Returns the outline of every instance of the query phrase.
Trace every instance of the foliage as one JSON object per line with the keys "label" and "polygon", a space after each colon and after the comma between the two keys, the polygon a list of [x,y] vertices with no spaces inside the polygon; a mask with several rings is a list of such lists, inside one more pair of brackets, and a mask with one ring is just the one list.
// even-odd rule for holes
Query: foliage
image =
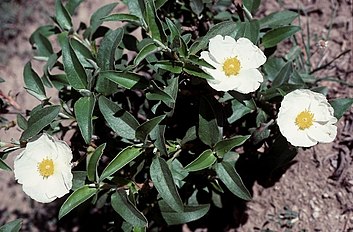
{"label": "foliage", "polygon": [[[113,3],[101,7],[90,17],[90,24],[74,28],[72,17],[81,1],[69,0],[65,6],[60,0],[56,0],[54,24],[41,26],[32,35],[30,41],[36,49],[36,58],[44,60],[42,77],[38,75],[29,62],[24,69],[25,87],[30,94],[42,102],[26,115],[18,115],[18,124],[23,131],[20,142],[23,146],[31,139],[41,133],[55,134],[63,138],[73,132],[70,140],[75,162],[74,172],[83,171],[84,175],[74,175],[74,190],[62,205],[59,214],[59,218],[74,216],[75,209],[89,204],[105,212],[115,211],[112,227],[120,227],[125,231],[143,231],[161,226],[187,223],[207,216],[211,209],[220,206],[219,198],[226,192],[232,192],[236,197],[246,200],[251,200],[251,193],[237,168],[239,159],[253,159],[266,178],[294,158],[297,149],[289,144],[280,133],[275,121],[282,97],[295,89],[315,88],[316,84],[312,75],[296,65],[300,57],[296,52],[293,56],[275,57],[276,46],[300,30],[299,26],[291,25],[298,13],[290,11],[276,12],[262,18],[253,17],[261,1],[244,0],[243,5],[226,1],[193,0],[189,1],[147,0],[124,0],[130,13],[114,13],[117,4]],[[210,66],[199,57],[202,50],[206,50],[210,39],[217,35],[230,36],[236,39],[245,37],[264,50],[267,60],[263,67],[264,81],[256,93],[242,94],[234,91],[217,92],[206,83],[211,76],[201,70],[201,66]],[[339,118],[351,106],[352,99],[336,100],[333,105]],[[60,103],[48,97],[46,93],[47,88],[57,88]],[[11,150],[1,153],[0,168],[9,169],[3,160]],[[120,28],[106,26],[108,22],[124,22]],[[54,49],[53,40],[59,41],[60,49]]]}

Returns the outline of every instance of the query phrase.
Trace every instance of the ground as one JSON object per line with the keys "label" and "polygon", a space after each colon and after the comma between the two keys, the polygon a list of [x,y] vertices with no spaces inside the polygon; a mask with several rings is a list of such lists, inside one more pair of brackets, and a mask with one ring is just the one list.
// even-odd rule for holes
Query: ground
{"label": "ground", "polygon": [[[290,167],[273,186],[265,188],[256,182],[252,188],[254,197],[252,201],[248,202],[242,216],[246,218],[237,228],[229,231],[292,231],[353,232],[353,110],[351,109],[337,124],[339,129],[337,138],[333,143],[320,145],[305,150],[301,150]],[[266,15],[279,9],[301,9],[301,24],[304,28],[303,39],[298,41],[302,44],[308,40],[307,25],[309,25],[309,36],[310,48],[312,55],[311,62],[314,68],[321,66],[333,60],[329,65],[315,73],[316,77],[321,80],[318,84],[329,87],[328,98],[345,97],[353,97],[353,57],[352,50],[345,52],[353,47],[353,9],[352,0],[331,1],[327,0],[298,0],[294,1],[284,0],[263,0],[259,11],[255,16]],[[11,107],[11,113],[15,113],[25,109],[30,109],[38,103],[35,99],[27,94],[23,88],[22,73],[23,67],[32,57],[31,46],[28,41],[30,34],[39,26],[49,22],[49,17],[54,11],[54,0],[38,1],[40,0],[22,1],[2,1],[0,11],[0,77],[7,81],[0,85],[1,94],[13,97],[19,105],[17,109]],[[41,224],[45,220],[49,226],[45,227],[48,231],[55,231],[56,212],[47,211],[48,206],[34,202],[22,193],[21,186],[16,184],[12,173],[0,171],[0,225],[17,217],[24,218],[23,231],[43,231]],[[112,1],[91,0],[83,3],[80,7],[79,15],[76,16],[77,21],[88,21],[90,14],[99,6]],[[13,128],[7,131],[0,130],[0,141],[9,141],[13,138],[19,138],[20,131]],[[11,11],[14,24],[5,24],[4,11]],[[351,84],[344,84],[325,80],[327,77]],[[5,116],[13,119],[15,115],[9,114]],[[188,227],[184,225],[183,231],[190,231]],[[13,155],[7,161],[11,164]],[[35,62],[34,67],[40,67]]]}

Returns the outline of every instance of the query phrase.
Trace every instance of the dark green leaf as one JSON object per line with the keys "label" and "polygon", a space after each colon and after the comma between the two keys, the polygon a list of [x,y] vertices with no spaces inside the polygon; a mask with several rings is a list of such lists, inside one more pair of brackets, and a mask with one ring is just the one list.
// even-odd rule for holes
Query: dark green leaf
{"label": "dark green leaf", "polygon": [[334,110],[334,116],[339,120],[344,114],[344,113],[350,109],[353,103],[353,98],[339,98],[337,99],[331,100],[330,103]]}
{"label": "dark green leaf", "polygon": [[286,63],[284,62],[283,58],[270,57],[263,66],[264,70],[267,75],[267,77],[269,81],[273,81],[275,79],[279,72]]}
{"label": "dark green leaf", "polygon": [[49,40],[43,34],[39,33],[34,33],[36,34],[32,34],[33,43],[36,47],[37,52],[37,56],[44,57],[48,57],[53,54],[53,49]]}
{"label": "dark green leaf", "polygon": [[[134,15],[143,20],[143,16],[144,6],[143,2],[141,1],[139,0],[125,0],[124,2],[128,7],[130,14]],[[141,2],[142,2],[142,4],[140,4]]]}
{"label": "dark green leaf", "polygon": [[189,172],[197,171],[205,169],[211,166],[217,159],[212,150],[208,149],[201,153],[200,156],[186,166],[185,169]]}
{"label": "dark green leaf", "polygon": [[297,17],[298,17],[298,13],[291,11],[285,10],[283,11],[271,13],[270,15],[264,17],[259,20],[261,30],[263,28],[274,28],[280,26],[291,24],[293,20]]}
{"label": "dark green leaf", "polygon": [[244,6],[248,9],[249,12],[253,13],[259,8],[261,1],[262,0],[243,0],[242,2]]}
{"label": "dark green leaf", "polygon": [[59,35],[59,41],[62,48],[63,63],[65,72],[67,75],[67,79],[70,85],[75,89],[83,89],[87,88],[87,75],[85,71],[76,54],[71,46],[69,38],[67,33],[63,33]]}
{"label": "dark green leaf", "polygon": [[158,10],[160,8],[169,0],[155,0],[156,9]]}
{"label": "dark green leaf", "polygon": [[229,139],[224,140],[220,141],[216,144],[214,149],[215,151],[219,157],[223,157],[224,155],[225,154],[235,147],[242,145],[249,137],[250,139],[250,135],[245,135],[247,136],[235,136]]}
{"label": "dark green leaf", "polygon": [[146,79],[142,76],[135,73],[130,72],[112,71],[104,71],[100,73],[98,78],[106,78],[123,87],[128,89],[139,88],[147,87],[147,83]]}
{"label": "dark green leaf", "polygon": [[60,106],[56,105],[52,105],[54,106],[49,106],[38,110],[33,113],[30,117],[28,121],[28,127],[23,133],[20,139],[20,141],[24,141],[38,134],[41,130],[52,122],[58,115],[60,111]]}
{"label": "dark green leaf", "polygon": [[182,145],[197,138],[196,131],[196,126],[193,126],[189,128],[186,133],[181,142],[181,146]]}
{"label": "dark green leaf", "polygon": [[183,212],[183,204],[176,187],[170,170],[165,160],[159,157],[155,157],[152,161],[150,168],[150,175],[154,185],[163,199],[174,211],[179,212]]}
{"label": "dark green leaf", "polygon": [[134,15],[130,14],[124,14],[120,13],[118,14],[113,14],[103,18],[102,20],[105,21],[125,21],[140,24],[140,18]]}
{"label": "dark green leaf", "polygon": [[257,43],[259,36],[259,25],[258,20],[253,20],[249,22],[242,22],[237,25],[237,29],[236,38],[246,37],[247,38],[255,44]]}
{"label": "dark green leaf", "polygon": [[106,144],[107,143],[104,143],[97,147],[93,153],[94,154],[89,155],[88,159],[89,158],[87,166],[87,176],[90,181],[95,181],[97,176],[98,176],[97,169],[99,161],[104,151]]}
{"label": "dark green leaf", "polygon": [[4,79],[0,77],[0,83],[2,83],[6,81]]}
{"label": "dark green leaf", "polygon": [[132,204],[130,200],[129,200],[125,191],[121,189],[111,195],[111,204],[114,210],[126,221],[132,225],[136,227],[143,227],[147,226],[148,222],[144,215],[137,209],[135,205]]}
{"label": "dark green leaf", "polygon": [[232,115],[228,118],[228,122],[231,123],[233,123],[247,114],[252,112],[255,110],[256,106],[255,107],[253,101],[249,101],[247,100],[242,103],[239,101],[235,99],[231,101],[232,105]]}
{"label": "dark green leaf", "polygon": [[150,34],[152,38],[157,40],[161,42],[165,42],[165,36],[161,22],[156,13],[155,5],[155,1],[153,0],[144,0],[145,6],[144,18],[148,26],[148,29]]}
{"label": "dark green leaf", "polygon": [[15,220],[14,220],[5,224],[0,227],[0,232],[19,232],[21,228],[22,224],[22,219],[17,219]]}
{"label": "dark green leaf", "polygon": [[87,172],[85,171],[72,171],[73,177],[72,188],[70,188],[74,191],[82,187],[83,186],[84,186],[86,180]]}
{"label": "dark green leaf", "polygon": [[94,96],[91,96],[87,97],[82,97],[75,102],[74,107],[74,111],[77,122],[82,135],[87,145],[88,144],[89,144],[91,140],[93,133],[93,119],[92,121],[93,112],[95,104],[95,100]]}
{"label": "dark green leaf", "polygon": [[190,75],[198,77],[205,79],[213,79],[213,77],[206,73],[200,68],[197,66],[189,64],[186,64],[184,68],[183,67],[183,71]]}
{"label": "dark green leaf", "polygon": [[17,121],[17,125],[23,130],[26,130],[28,127],[28,123],[26,119],[23,115],[19,114],[17,114],[16,121]]}
{"label": "dark green leaf", "polygon": [[274,79],[272,83],[272,88],[281,86],[282,85],[288,83],[290,76],[292,73],[292,62],[287,62],[281,69],[277,75]]}
{"label": "dark green leaf", "polygon": [[202,0],[191,0],[190,2],[190,6],[193,12],[198,16],[200,15],[204,8],[204,5]]}
{"label": "dark green leaf", "polygon": [[249,192],[243,183],[239,175],[236,171],[235,168],[229,163],[224,161],[215,165],[215,169],[217,174],[220,179],[231,192],[235,195],[242,199],[247,200],[251,200],[251,196]]}
{"label": "dark green leaf", "polygon": [[168,163],[170,168],[174,181],[179,188],[182,187],[183,183],[184,183],[183,179],[189,174],[188,171],[185,170],[180,162],[176,159],[171,159],[167,161],[169,162]]}
{"label": "dark green leaf", "polygon": [[115,8],[118,3],[112,3],[103,6],[93,13],[90,19],[90,34],[91,36],[95,33],[98,28],[103,22],[103,18],[110,14],[114,8]]}
{"label": "dark green leaf", "polygon": [[32,69],[31,64],[29,61],[25,66],[23,74],[24,76],[24,81],[28,92],[35,97],[40,100],[43,100],[47,98],[46,95],[45,89],[42,81],[35,71]]}
{"label": "dark green leaf", "polygon": [[136,129],[136,133],[135,136],[136,138],[141,140],[144,141],[149,133],[165,118],[165,115],[161,115],[153,118],[147,121],[142,124]]}
{"label": "dark green leaf", "polygon": [[142,149],[132,146],[128,146],[118,153],[114,159],[109,163],[103,171],[101,175],[99,180],[100,182],[112,175],[116,172],[118,171],[133,160],[142,153]]}
{"label": "dark green leaf", "polygon": [[63,30],[67,30],[68,31],[70,30],[72,26],[71,17],[67,10],[66,9],[61,2],[61,0],[56,0],[55,5],[56,14],[55,17],[57,22]]}
{"label": "dark green leaf", "polygon": [[167,202],[163,201],[159,201],[159,204],[163,218],[164,218],[168,225],[174,225],[183,224],[189,222],[194,221],[204,216],[209,211],[210,205],[208,204],[192,206],[185,206],[183,212],[176,212],[167,205]]}
{"label": "dark green leaf", "polygon": [[208,43],[210,39],[217,35],[221,35],[224,36],[228,35],[230,36],[234,36],[236,31],[237,31],[237,23],[236,23],[232,21],[225,21],[227,22],[222,22],[215,25],[210,29],[206,35],[197,39],[192,45],[190,49],[190,54],[195,54],[199,51],[205,48]]}
{"label": "dark green leaf", "polygon": [[153,65],[155,66],[155,67],[172,72],[172,73],[179,74],[182,72],[182,65],[184,65],[180,62],[177,62],[165,60],[161,60],[163,61],[159,61]]}
{"label": "dark green leaf", "polygon": [[173,103],[175,102],[172,96],[171,96],[160,88],[158,87],[154,81],[151,82],[154,88],[150,92],[146,94],[146,98],[150,100],[160,100],[166,103],[166,104]]}
{"label": "dark green leaf", "polygon": [[96,188],[90,187],[87,185],[85,185],[78,189],[73,192],[66,200],[62,205],[59,212],[59,220],[75,208],[96,194],[97,190]]}
{"label": "dark green leaf", "polygon": [[160,151],[161,155],[163,155],[167,156],[168,154],[166,146],[165,138],[164,133],[165,135],[165,131],[166,125],[157,125],[157,126],[153,128],[151,132],[149,134],[152,141],[156,148]]}
{"label": "dark green leaf", "polygon": [[36,43],[36,38],[38,34],[40,34],[44,36],[44,37],[48,37],[55,34],[60,33],[60,32],[59,28],[58,28],[53,25],[45,25],[37,28],[31,35],[29,39],[29,40],[32,46],[33,45]]}
{"label": "dark green leaf", "polygon": [[205,98],[201,98],[199,109],[199,120],[198,135],[201,141],[211,147],[219,141],[220,141],[221,137],[221,128],[218,126],[216,117],[217,115],[217,109],[215,109],[213,104],[211,100]]}
{"label": "dark green leaf", "polygon": [[3,161],[0,157],[0,169],[7,171],[12,171],[11,167],[8,166],[5,162],[6,161]]}
{"label": "dark green leaf", "polygon": [[[114,70],[115,53],[117,48],[121,42],[124,34],[124,30],[120,28],[113,31],[109,31],[103,38],[100,45],[97,56],[97,63],[99,67],[100,67],[102,71],[110,70]],[[96,89],[98,92],[107,95],[114,93],[117,89],[117,85],[111,81],[105,78],[101,78],[100,75],[97,80]]]}
{"label": "dark green leaf", "polygon": [[120,136],[124,138],[130,139],[134,139],[135,137],[135,131],[139,126],[139,124],[137,120],[128,112],[115,103],[103,96],[101,96],[98,101],[99,107],[100,110],[108,124],[113,130],[115,132]]}
{"label": "dark green leaf", "polygon": [[91,68],[93,67],[91,63],[87,60],[92,60],[94,61],[95,59],[92,54],[90,50],[84,45],[82,43],[75,39],[71,39],[70,42],[71,46],[75,52],[76,55],[83,67],[87,67]]}
{"label": "dark green leaf", "polygon": [[284,27],[279,27],[275,29],[271,30],[264,35],[262,39],[262,43],[265,48],[268,48],[276,46],[278,43],[290,37],[296,33],[297,32],[301,30],[302,29],[298,26],[282,26]]}
{"label": "dark green leaf", "polygon": [[71,15],[73,15],[74,14],[76,9],[84,0],[69,0],[65,6],[65,7],[70,14]]}
{"label": "dark green leaf", "polygon": [[140,51],[136,56],[134,60],[134,65],[136,66],[147,57],[152,54],[160,50],[161,49],[154,44],[153,43],[149,43],[140,50]]}

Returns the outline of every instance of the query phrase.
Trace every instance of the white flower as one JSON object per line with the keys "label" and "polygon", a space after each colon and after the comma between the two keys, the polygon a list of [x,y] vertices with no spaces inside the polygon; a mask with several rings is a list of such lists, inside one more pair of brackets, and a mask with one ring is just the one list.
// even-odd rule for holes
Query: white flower
{"label": "white flower", "polygon": [[266,57],[260,49],[256,46],[247,38],[239,38],[237,41],[231,37],[218,35],[210,39],[209,44],[209,51],[205,51],[201,52],[201,58],[203,59],[215,68],[215,69],[204,67],[200,67],[206,72],[212,76],[213,80],[207,80],[211,87],[218,91],[225,91],[234,90],[245,94],[256,91],[259,87],[261,82],[263,82],[263,76],[257,69],[266,62]]}
{"label": "white flower", "polygon": [[14,174],[19,183],[23,185],[23,191],[33,199],[39,202],[47,203],[65,195],[71,189],[73,176],[71,172],[71,168],[72,152],[68,145],[62,141],[55,141],[51,136],[44,134],[36,140],[28,143],[24,151],[21,152],[16,158],[14,162]]}
{"label": "white flower", "polygon": [[335,139],[337,132],[337,128],[334,124],[338,121],[334,116],[334,110],[328,102],[326,98],[323,94],[318,93],[305,89],[298,89],[284,96],[278,115],[277,122],[282,135],[294,146],[309,147],[319,143],[327,143],[331,142]]}

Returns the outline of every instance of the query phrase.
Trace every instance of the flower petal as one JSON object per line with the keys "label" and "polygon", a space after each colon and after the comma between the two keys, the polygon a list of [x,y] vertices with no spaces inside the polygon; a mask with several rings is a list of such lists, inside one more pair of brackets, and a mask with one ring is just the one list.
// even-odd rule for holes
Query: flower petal
{"label": "flower petal", "polygon": [[328,125],[322,125],[318,123],[314,123],[314,124],[312,127],[308,128],[308,132],[307,132],[309,137],[319,142],[324,143],[328,143],[332,142],[335,138],[337,134],[337,127],[334,125],[326,124]]}
{"label": "flower petal", "polygon": [[223,63],[225,59],[226,59],[233,56],[233,48],[234,48],[236,44],[236,40],[229,36],[224,37],[220,35],[218,35],[210,39],[209,46],[209,51],[218,63]]}
{"label": "flower petal", "polygon": [[207,62],[209,64],[216,68],[219,66],[220,66],[220,65],[210,53],[206,51],[202,51],[204,52],[201,52],[200,57],[201,58]]}
{"label": "flower petal", "polygon": [[233,49],[233,53],[236,55],[240,62],[243,69],[248,69],[257,68],[264,64],[265,63],[267,58],[266,57],[262,51],[248,39],[246,38],[239,38],[236,42],[235,46]]}
{"label": "flower petal", "polygon": [[45,190],[46,190],[46,184],[42,182],[37,185],[33,186],[23,185],[23,191],[29,196],[33,199],[39,202],[43,203],[47,203],[51,202],[57,198],[58,197],[48,197]]}
{"label": "flower petal", "polygon": [[232,78],[236,79],[236,82],[235,79],[232,83],[228,83],[232,85],[231,89],[235,90],[241,93],[245,94],[256,91],[259,87],[261,83],[262,81],[263,83],[263,77],[261,73],[256,69],[250,69],[246,70],[241,70],[241,71],[237,76],[233,77],[229,77],[229,79],[233,79]]}

